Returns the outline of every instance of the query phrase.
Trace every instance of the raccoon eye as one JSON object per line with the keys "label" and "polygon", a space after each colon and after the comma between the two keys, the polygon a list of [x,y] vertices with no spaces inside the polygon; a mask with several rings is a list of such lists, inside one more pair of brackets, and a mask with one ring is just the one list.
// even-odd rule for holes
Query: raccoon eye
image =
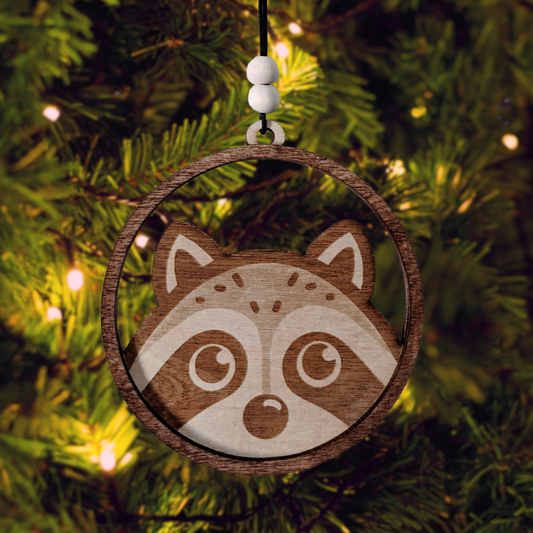
{"label": "raccoon eye", "polygon": [[297,357],[297,370],[302,380],[309,385],[318,388],[324,387],[329,385],[335,381],[339,375],[341,370],[341,357],[337,349],[331,344],[327,342],[316,341],[308,344],[302,348]]}
{"label": "raccoon eye", "polygon": [[194,384],[206,391],[217,391],[227,386],[231,381],[235,373],[235,358],[233,354],[226,346],[215,344],[210,344],[202,347],[197,350],[190,359],[189,368],[189,373]]}

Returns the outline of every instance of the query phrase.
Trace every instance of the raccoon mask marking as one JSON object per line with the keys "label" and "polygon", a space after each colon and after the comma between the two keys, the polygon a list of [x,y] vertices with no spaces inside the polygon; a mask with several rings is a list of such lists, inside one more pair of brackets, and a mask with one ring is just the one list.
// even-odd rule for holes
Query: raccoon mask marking
{"label": "raccoon mask marking", "polygon": [[251,251],[228,255],[208,236],[190,224],[178,222],[168,227],[160,242],[154,258],[153,283],[158,305],[136,332],[125,352],[130,375],[152,409],[181,435],[205,447],[234,456],[249,458],[281,457],[305,452],[335,438],[359,420],[378,399],[395,371],[401,344],[389,324],[369,302],[374,286],[374,262],[370,244],[360,225],[352,221],[343,221],[331,227],[317,238],[304,255],[276,250]]}

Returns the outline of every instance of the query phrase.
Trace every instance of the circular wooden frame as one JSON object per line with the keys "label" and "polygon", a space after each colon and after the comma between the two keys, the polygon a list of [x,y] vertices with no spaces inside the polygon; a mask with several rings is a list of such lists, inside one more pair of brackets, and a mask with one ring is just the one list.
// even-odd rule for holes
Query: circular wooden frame
{"label": "circular wooden frame", "polygon": [[[403,390],[414,366],[421,340],[423,323],[423,296],[420,272],[409,240],[399,221],[387,204],[371,187],[355,174],[329,159],[300,149],[278,145],[250,145],[235,148],[211,155],[189,165],[171,176],[144,199],[134,212],[120,233],[110,259],[104,282],[102,301],[102,331],[105,350],[112,374],[122,396],[134,413],[150,432],[171,448],[183,455],[204,465],[235,474],[266,475],[285,473],[309,468],[330,459],[354,445],[374,429],[391,409]],[[397,367],[390,381],[379,398],[361,419],[336,438],[316,448],[300,454],[286,457],[263,459],[247,459],[230,456],[204,448],[180,435],[158,416],[146,402],[131,378],[125,363],[117,325],[117,299],[122,270],[127,254],[144,222],[163,200],[177,189],[197,176],[221,166],[241,161],[255,159],[269,159],[301,164],[320,171],[338,180],[358,195],[370,208],[388,233],[394,245],[401,265],[406,295],[406,312],[402,338],[402,348]]]}

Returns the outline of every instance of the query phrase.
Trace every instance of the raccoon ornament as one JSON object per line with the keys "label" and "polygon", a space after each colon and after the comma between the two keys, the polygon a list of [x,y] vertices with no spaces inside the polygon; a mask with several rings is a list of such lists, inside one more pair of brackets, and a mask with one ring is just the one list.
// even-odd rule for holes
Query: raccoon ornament
{"label": "raccoon ornament", "polygon": [[[205,157],[175,173],[144,199],[121,231],[113,251],[105,277],[102,301],[102,333],[109,366],[124,400],[149,431],[174,450],[204,465],[238,474],[265,475],[285,473],[310,468],[348,449],[374,429],[397,401],[414,366],[422,334],[423,302],[420,275],[410,242],[394,213],[371,187],[350,171],[322,156],[284,145],[283,127],[265,117],[279,105],[279,93],[273,85],[279,74],[277,63],[267,56],[266,0],[259,0],[260,55],[249,64],[246,75],[253,85],[248,102],[261,116],[246,132],[246,145]],[[158,205],[182,185],[204,173],[227,164],[260,159],[280,160],[307,166],[337,179],[360,197],[373,212],[395,246],[404,277],[406,312],[401,340],[370,301],[374,285],[375,266],[371,246],[361,226],[356,221],[341,221],[323,232],[303,254],[278,250],[263,250],[226,254],[211,238],[194,226],[181,221],[169,225],[157,246],[153,267],[153,287],[158,305],[142,323],[125,350],[121,344],[117,326],[117,295],[125,259],[142,225]],[[271,145],[260,145],[256,136],[270,130],[275,138]]]}
{"label": "raccoon ornament", "polygon": [[180,222],[172,224],[161,238],[154,260],[153,281],[158,307],[140,327],[125,351],[125,361],[133,381],[145,399],[171,427],[192,441],[221,453],[244,458],[269,458],[304,453],[337,437],[358,421],[379,397],[395,371],[400,351],[400,343],[388,323],[368,301],[374,282],[374,265],[369,243],[361,227],[354,221],[344,221],[330,228],[315,241],[304,255],[276,250],[245,252],[228,255],[209,237],[193,226]]}
{"label": "raccoon ornament", "polygon": [[[108,363],[123,398],[148,430],[177,452],[202,464],[232,473],[268,475],[302,470],[328,460],[357,443],[380,423],[399,397],[414,366],[422,334],[423,304],[420,275],[411,245],[396,216],[374,190],[352,172],[321,156],[280,144],[260,145],[255,138],[260,122],[251,127],[246,138],[250,144],[208,156],[175,173],[144,199],[121,231],[109,262],[104,284],[102,306],[102,330]],[[154,255],[153,286],[158,305],[140,326],[127,347],[121,345],[117,325],[117,294],[125,258],[144,222],[164,199],[185,183],[214,168],[239,161],[273,159],[306,165],[339,180],[368,204],[394,244],[403,273],[406,301],[406,314],[401,340],[371,302],[375,273],[374,259],[368,238],[357,221],[341,221],[323,232],[303,254],[279,250],[258,250],[227,254],[204,232],[185,222],[175,222],[165,230]],[[272,131],[281,126],[267,122]]]}

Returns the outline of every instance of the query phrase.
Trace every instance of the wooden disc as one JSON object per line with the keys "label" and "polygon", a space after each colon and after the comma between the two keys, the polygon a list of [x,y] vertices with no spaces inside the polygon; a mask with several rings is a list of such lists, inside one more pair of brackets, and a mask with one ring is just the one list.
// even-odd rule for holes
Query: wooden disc
{"label": "wooden disc", "polygon": [[[420,273],[411,245],[398,219],[380,196],[366,183],[353,173],[327,158],[300,149],[275,145],[251,145],[231,149],[205,157],[172,175],[141,202],[120,233],[110,259],[104,282],[102,301],[102,333],[109,366],[122,396],[132,410],[149,431],[177,452],[204,465],[235,474],[270,475],[307,469],[332,458],[355,444],[374,429],[393,406],[404,388],[414,366],[421,340],[423,321],[423,297]],[[117,297],[122,271],[127,254],[143,224],[160,203],[189,180],[218,167],[240,161],[258,159],[280,160],[305,165],[335,178],[356,193],[370,208],[388,233],[395,247],[402,270],[406,296],[406,313],[401,342],[397,339],[389,325],[369,301],[373,287],[374,265],[368,240],[356,222],[346,221],[336,224],[317,238],[304,255],[279,251],[253,251],[227,255],[200,230],[186,223],[173,223],[162,236],[154,262],[154,287],[159,305],[140,327],[126,351],[121,345],[117,324]],[[220,388],[226,385],[236,391],[244,381],[238,366],[246,373],[246,350],[234,337],[241,334],[234,321],[226,320],[231,327],[224,331],[199,331],[195,336],[198,342],[177,344],[174,356],[169,355],[156,367],[140,352],[158,341],[151,334],[176,305],[188,299],[188,305],[205,309],[204,321],[212,321],[204,295],[198,292],[209,280],[213,286],[208,298],[228,298],[228,309],[243,301],[252,320],[265,310],[264,321],[286,314],[298,326],[313,322],[313,316],[288,315],[282,296],[266,308],[259,299],[238,291],[262,289],[247,286],[248,280],[272,285],[266,292],[280,290],[272,281],[278,274],[285,291],[300,288],[290,299],[322,298],[322,304],[333,316],[344,317],[334,306],[352,305],[369,325],[353,324],[357,334],[344,326],[342,339],[327,332],[316,334],[310,325],[291,345],[276,341],[285,355],[277,363],[284,378],[283,386],[312,407],[291,416],[292,403],[284,404],[268,382],[238,413],[243,426],[257,440],[259,453],[242,452],[231,443],[220,445],[200,436],[202,431],[176,422],[164,402],[167,386],[182,393],[190,383],[180,382],[179,371],[183,372],[206,392],[195,392],[195,400],[186,402],[187,419],[201,420],[196,414],[211,402],[221,406],[225,400]],[[291,422],[305,417],[306,412],[318,414],[299,435],[308,435],[308,441],[295,447],[269,447]],[[227,377],[208,374],[197,360],[212,361],[222,353],[221,365],[231,361]],[[336,434],[316,440],[321,430],[321,417],[331,413],[338,422]],[[182,277],[175,256],[187,261],[187,255],[176,250],[187,251],[197,274]],[[349,338],[369,339],[371,353],[354,351]],[[225,411],[219,409],[217,417],[207,422],[224,429]],[[350,375],[361,377],[355,389]],[[173,382],[165,381],[165,368]],[[210,348],[200,354],[198,346]],[[352,374],[343,377],[344,369]]]}

